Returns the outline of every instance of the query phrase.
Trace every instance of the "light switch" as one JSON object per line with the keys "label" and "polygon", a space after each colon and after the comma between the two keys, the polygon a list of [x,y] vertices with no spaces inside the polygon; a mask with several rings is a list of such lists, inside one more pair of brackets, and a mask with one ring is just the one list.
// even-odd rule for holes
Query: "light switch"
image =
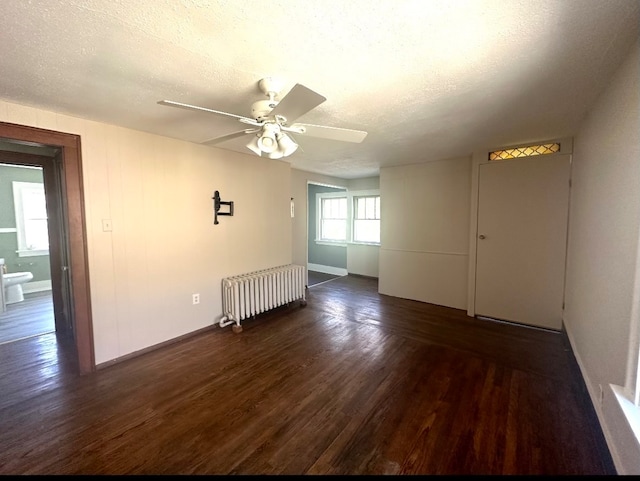
{"label": "light switch", "polygon": [[102,228],[103,232],[111,232],[112,230],[112,223],[110,219],[102,219]]}

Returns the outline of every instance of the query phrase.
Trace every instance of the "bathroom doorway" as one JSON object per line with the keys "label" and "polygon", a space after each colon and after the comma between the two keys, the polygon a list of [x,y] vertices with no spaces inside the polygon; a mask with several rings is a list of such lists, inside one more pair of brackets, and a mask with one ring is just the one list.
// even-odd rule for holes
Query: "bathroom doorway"
{"label": "bathroom doorway", "polygon": [[[38,166],[42,167],[47,207],[51,280],[51,292],[53,303],[55,331],[58,347],[65,352],[64,358],[76,358],[75,366],[79,374],[86,374],[95,371],[88,268],[80,136],[72,134],[22,125],[0,122],[0,141],[10,146],[0,150],[4,163]],[[36,148],[36,152],[29,150],[30,146]],[[10,346],[16,343],[4,344]]]}
{"label": "bathroom doorway", "polygon": [[[3,272],[1,281],[5,305],[0,307],[0,344],[11,342],[56,331],[49,246],[49,231],[56,236],[56,226],[48,227],[49,216],[47,206],[53,211],[58,197],[55,193],[55,185],[45,186],[44,166],[54,162],[55,150],[42,147],[22,146],[0,141],[0,268]],[[47,192],[51,198],[47,203]]]}

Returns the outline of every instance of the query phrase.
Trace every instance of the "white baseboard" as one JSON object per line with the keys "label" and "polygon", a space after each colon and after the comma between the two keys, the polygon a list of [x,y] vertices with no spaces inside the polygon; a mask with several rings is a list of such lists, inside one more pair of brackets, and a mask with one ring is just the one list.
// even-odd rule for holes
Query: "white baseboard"
{"label": "white baseboard", "polygon": [[34,281],[23,284],[22,287],[23,293],[26,294],[44,291],[51,290],[52,288],[51,280],[45,280],[41,281]]}
{"label": "white baseboard", "polygon": [[340,268],[331,266],[327,266],[309,263],[307,264],[307,270],[335,275],[344,276],[348,275],[348,270],[345,268]]}

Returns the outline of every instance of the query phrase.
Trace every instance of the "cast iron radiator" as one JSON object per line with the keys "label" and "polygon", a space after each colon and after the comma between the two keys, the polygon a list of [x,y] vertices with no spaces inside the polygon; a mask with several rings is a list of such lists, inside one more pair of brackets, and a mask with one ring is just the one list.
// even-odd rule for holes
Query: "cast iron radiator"
{"label": "cast iron radiator", "polygon": [[301,307],[306,305],[305,289],[306,285],[306,270],[304,266],[291,264],[229,277],[222,279],[222,294],[223,316],[219,323],[223,327],[235,323],[234,330],[237,332],[241,330],[240,321],[247,318],[300,299]]}

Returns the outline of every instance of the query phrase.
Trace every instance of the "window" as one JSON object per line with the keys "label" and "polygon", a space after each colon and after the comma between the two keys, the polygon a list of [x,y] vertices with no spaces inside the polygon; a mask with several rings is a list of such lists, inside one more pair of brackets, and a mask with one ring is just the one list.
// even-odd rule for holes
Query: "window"
{"label": "window", "polygon": [[552,154],[560,151],[561,144],[557,143],[549,143],[551,144],[532,145],[490,152],[488,157],[490,161],[510,159],[512,158],[527,157],[538,155]]}
{"label": "window", "polygon": [[18,242],[18,255],[22,257],[28,256],[47,255],[49,247],[46,204],[44,188],[44,185],[40,183],[20,182],[12,182]]}
{"label": "window", "polygon": [[379,195],[372,196],[354,196],[354,203],[353,230],[353,241],[367,243],[380,243],[380,199]]}
{"label": "window", "polygon": [[636,299],[640,298],[640,256],[637,257],[635,279],[633,290],[633,296],[634,302],[631,312],[631,326],[629,352],[627,362],[627,371],[624,385],[619,385],[609,384],[629,425],[634,434],[638,444],[635,446],[640,446],[640,302]]}
{"label": "window", "polygon": [[316,242],[338,243],[342,244],[351,243],[373,244],[380,245],[380,228],[381,224],[380,197],[378,190],[363,190],[352,192],[324,192],[316,194],[316,223],[317,227]]}
{"label": "window", "polygon": [[334,194],[318,194],[319,204],[319,230],[318,237],[320,241],[341,242],[347,241],[347,198],[343,193],[338,196]]}

